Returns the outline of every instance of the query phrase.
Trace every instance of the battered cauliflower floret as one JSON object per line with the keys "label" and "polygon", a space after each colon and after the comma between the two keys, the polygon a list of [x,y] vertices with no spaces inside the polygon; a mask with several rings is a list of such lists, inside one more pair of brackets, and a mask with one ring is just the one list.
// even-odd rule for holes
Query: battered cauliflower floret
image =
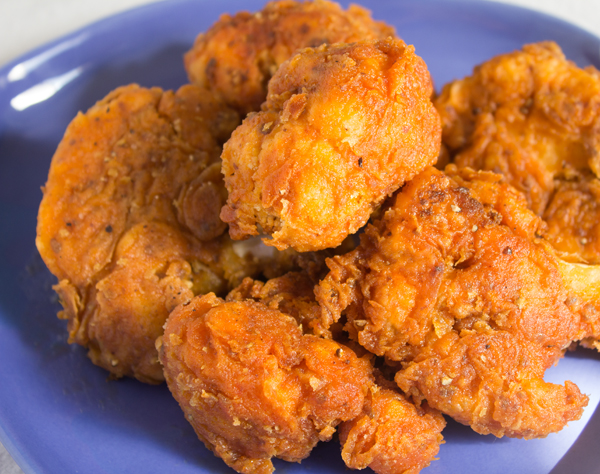
{"label": "battered cauliflower floret", "polygon": [[[306,283],[306,274],[292,273],[251,290],[252,299],[243,299],[245,290],[241,289],[231,293],[227,303],[211,294],[199,297],[175,309],[166,323],[164,336],[157,341],[168,385],[200,439],[232,468],[242,473],[269,473],[273,472],[272,457],[298,462],[307,456],[318,441],[329,440],[341,422],[342,458],[349,467],[360,469],[369,466],[380,474],[400,472],[418,472],[433,460],[443,439],[440,433],[446,424],[441,414],[425,405],[417,407],[402,395],[372,365],[373,356],[366,353],[360,358],[348,345],[304,333],[298,322],[308,320],[302,313],[308,308],[308,315],[314,314],[309,303],[317,304],[306,287],[295,290],[288,285],[293,281]],[[271,291],[278,287],[285,290],[279,298]]]}
{"label": "battered cauliflower floret", "polygon": [[256,13],[242,12],[232,15],[225,14],[208,30],[198,36],[193,47],[185,56],[185,65],[190,81],[207,88],[243,114],[259,110],[267,95],[267,84],[280,65],[291,57],[297,49],[341,42],[348,43],[362,40],[383,39],[394,35],[394,29],[382,22],[373,21],[368,10],[353,4],[345,11],[337,3],[321,0],[299,2],[288,0],[269,2],[262,11]]}
{"label": "battered cauliflower floret", "polygon": [[[261,271],[261,262],[250,255],[241,255],[226,233],[226,226],[218,217],[227,195],[220,172],[220,156],[222,145],[239,122],[239,115],[197,86],[187,85],[175,92],[131,86],[118,88],[84,114],[79,114],[71,123],[53,158],[39,211],[36,244],[49,269],[60,281],[55,287],[64,309],[58,316],[68,320],[69,340],[87,347],[93,362],[111,372],[114,377],[131,376],[148,383],[160,383],[164,378],[154,344],[170,311],[195,295],[213,292],[224,294],[247,276],[255,276]],[[272,266],[290,270],[283,258]]]}
{"label": "battered cauliflower floret", "polygon": [[425,63],[415,54],[413,47],[391,38],[383,41],[367,41],[301,50],[280,68],[269,84],[269,95],[262,111],[248,116],[224,146],[222,168],[229,197],[220,217],[230,225],[229,232],[235,240],[262,233],[271,237],[264,239],[266,244],[282,249],[291,247],[300,252],[336,247],[349,235],[357,232],[386,197],[436,159],[440,144],[440,120],[430,101],[432,85]]}
{"label": "battered cauliflower floret", "polygon": [[456,166],[487,170],[503,174],[509,183],[525,194],[530,209],[549,223],[545,236],[565,260],[594,264],[600,263],[600,239],[596,230],[599,214],[595,202],[598,195],[600,168],[600,73],[592,66],[582,69],[566,59],[559,47],[551,42],[525,45],[522,50],[498,56],[476,67],[472,76],[447,84],[434,102],[442,120],[444,145]]}
{"label": "battered cauliflower floret", "polygon": [[582,174],[569,180],[563,179],[555,180],[554,192],[542,216],[547,225],[547,231],[545,235],[562,259],[572,262],[596,265],[600,266],[600,180],[590,173]]}
{"label": "battered cauliflower floret", "polygon": [[331,340],[303,334],[294,318],[256,301],[224,302],[211,293],[178,307],[168,318],[164,335],[158,344],[168,386],[200,439],[210,449],[236,471],[249,474],[271,473],[273,469],[271,458],[276,457],[295,463],[305,459],[319,440],[329,440],[341,421],[353,419],[361,413],[366,395],[372,382],[372,369],[368,358],[358,358],[350,349]]}
{"label": "battered cauliflower floret", "polygon": [[349,254],[328,260],[331,271],[315,292],[323,308],[323,326],[334,323],[344,314],[347,320],[345,327],[351,337],[373,353],[382,356],[399,368],[394,379],[402,390],[483,434],[526,438],[543,437],[564,427],[568,422],[579,418],[588,399],[569,381],[562,386],[543,381],[544,372],[557,361],[580,330],[580,317],[566,304],[570,296],[564,284],[558,262],[549,246],[534,239],[537,218],[525,208],[525,202],[514,192],[497,189],[488,173],[482,173],[481,183],[476,173],[466,170],[449,176],[431,167],[416,177],[399,192],[381,220],[366,229],[359,247]]}
{"label": "battered cauliflower floret", "polygon": [[429,408],[426,403],[418,407],[408,400],[388,383],[378,380],[382,385],[371,385],[361,416],[341,424],[338,430],[342,449],[342,457],[347,466],[352,469],[363,469],[368,467],[378,474],[417,474],[434,460],[443,441],[441,433],[446,424],[442,415],[436,410]]}

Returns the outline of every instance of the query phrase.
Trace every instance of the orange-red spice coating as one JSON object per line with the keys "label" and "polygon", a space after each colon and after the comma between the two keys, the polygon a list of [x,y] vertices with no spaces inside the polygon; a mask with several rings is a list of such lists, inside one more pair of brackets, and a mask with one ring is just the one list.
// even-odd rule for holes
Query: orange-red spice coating
{"label": "orange-red spice coating", "polygon": [[236,255],[217,214],[226,196],[219,171],[221,146],[239,121],[238,114],[213,98],[204,90],[188,84],[175,93],[131,85],[115,90],[84,114],[80,113],[69,126],[53,158],[39,211],[36,244],[46,264],[60,281],[56,288],[64,308],[60,316],[68,320],[70,340],[87,347],[92,361],[117,377],[132,376],[144,382],[156,383],[164,380],[154,344],[170,311],[178,304],[209,291],[223,292],[256,269],[248,261]]}
{"label": "orange-red spice coating", "polygon": [[[510,228],[517,234],[544,246],[548,252],[556,255],[556,260],[568,296],[566,303],[570,310],[580,316],[580,325],[574,340],[587,347],[600,349],[600,265],[590,265],[577,262],[585,250],[580,248],[581,252],[567,253],[557,250],[556,239],[551,245],[540,237],[551,235],[562,240],[559,246],[565,249],[568,244],[565,240],[573,242],[571,230],[584,229],[589,230],[598,225],[593,219],[597,208],[593,195],[595,183],[589,181],[586,186],[566,181],[559,182],[548,211],[564,214],[558,219],[553,219],[548,222],[542,220],[527,209],[524,195],[508,184],[503,176],[490,172],[477,172],[467,168],[459,170],[455,165],[448,165],[446,171],[457,183],[466,185],[473,196],[483,204],[492,208],[500,214],[502,224]],[[562,229],[550,228],[557,225],[559,221],[568,222],[573,225]],[[574,211],[581,219],[576,225]],[[586,252],[594,251],[594,246],[588,246]],[[570,256],[575,262],[568,261]],[[576,212],[579,207],[582,212]]]}
{"label": "orange-red spice coating", "polygon": [[331,340],[303,334],[297,323],[292,317],[254,301],[224,302],[211,293],[178,307],[168,318],[163,338],[158,343],[168,385],[200,439],[232,468],[242,473],[269,473],[273,471],[272,456],[296,463],[307,457],[317,441],[330,439],[340,421],[352,419],[361,413],[365,396],[372,381],[372,369],[368,359],[360,359],[349,349]]}
{"label": "orange-red spice coating", "polygon": [[305,272],[290,272],[282,276],[269,280],[265,283],[246,277],[241,284],[227,295],[227,301],[237,301],[252,300],[260,302],[271,308],[293,317],[302,327],[303,332],[327,337],[331,337],[329,331],[321,328],[321,310],[315,299],[313,288],[317,282]]}
{"label": "orange-red spice coating", "polygon": [[225,145],[222,156],[225,182],[230,195],[220,217],[230,225],[230,235],[236,240],[263,232],[271,237],[264,242],[280,249],[291,247],[301,252],[335,247],[365,224],[371,214],[387,196],[437,158],[440,144],[439,118],[430,101],[432,85],[425,63],[414,52],[414,48],[392,38],[380,41],[367,41],[301,50],[280,68],[269,84],[269,96],[261,112],[249,115]]}
{"label": "orange-red spice coating", "polygon": [[[543,373],[561,356],[563,351],[578,334],[580,321],[565,303],[568,297],[555,256],[526,236],[532,229],[530,220],[522,218],[523,228],[502,225],[503,215],[474,197],[483,195],[489,179],[484,176],[485,186],[477,186],[473,197],[469,188],[476,179],[469,171],[457,181],[430,167],[406,185],[379,222],[367,228],[359,247],[349,254],[329,260],[330,273],[321,283],[316,297],[324,307],[323,325],[331,324],[345,311],[348,321],[345,327],[351,336],[370,351],[403,365],[394,377],[400,388],[481,433],[529,438],[545,436],[564,427],[567,422],[579,418],[588,400],[571,381],[562,386],[543,382]],[[486,199],[492,203],[496,198],[491,196]]]}
{"label": "orange-red spice coating", "polygon": [[439,451],[439,445],[444,441],[441,432],[446,424],[442,415],[425,404],[417,407],[397,391],[384,385],[385,389],[375,384],[370,389],[362,414],[353,420],[341,423],[338,430],[342,449],[342,456],[347,466],[353,469],[363,469],[368,467],[378,474],[416,474],[429,465]]}
{"label": "orange-red spice coating", "polygon": [[476,67],[472,75],[446,85],[434,102],[441,116],[443,128],[443,142],[457,166],[489,170],[503,174],[509,182],[525,195],[529,206],[534,212],[548,222],[547,238],[563,257],[571,261],[600,264],[600,237],[597,226],[599,214],[596,203],[598,194],[600,169],[600,73],[592,66],[582,69],[566,59],[559,46],[552,42],[525,45],[522,50],[497,56]]}
{"label": "orange-red spice coating", "polygon": [[282,0],[268,3],[262,11],[256,13],[240,12],[233,15],[225,14],[209,29],[197,37],[193,47],[185,56],[185,65],[190,81],[209,89],[243,114],[259,110],[267,95],[267,83],[280,65],[294,54],[297,49],[341,42],[347,43],[370,39],[383,39],[394,34],[394,29],[382,22],[372,21],[368,10],[353,4],[345,11],[336,3],[323,0],[303,1]]}
{"label": "orange-red spice coating", "polygon": [[600,180],[590,173],[573,180],[556,180],[553,194],[542,216],[548,225],[547,237],[562,258],[568,261],[596,265],[600,265]]}

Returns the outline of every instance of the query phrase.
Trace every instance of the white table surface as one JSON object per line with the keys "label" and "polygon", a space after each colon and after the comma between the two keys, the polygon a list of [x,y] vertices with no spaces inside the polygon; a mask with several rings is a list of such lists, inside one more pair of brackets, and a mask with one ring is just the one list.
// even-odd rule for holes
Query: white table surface
{"label": "white table surface", "polygon": [[[86,25],[94,21],[143,4],[152,3],[156,0],[0,0],[0,66],[16,58],[29,50]],[[600,0],[504,0],[504,2],[523,6],[556,16],[575,24],[595,34],[600,37]],[[0,474],[22,474],[23,473],[0,443]],[[353,0],[359,4],[360,0]]]}

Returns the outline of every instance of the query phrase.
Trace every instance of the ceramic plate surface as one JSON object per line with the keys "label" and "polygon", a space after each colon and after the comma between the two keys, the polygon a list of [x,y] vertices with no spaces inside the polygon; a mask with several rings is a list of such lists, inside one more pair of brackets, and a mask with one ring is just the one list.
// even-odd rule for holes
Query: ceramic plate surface
{"label": "ceramic plate surface", "polygon": [[[50,286],[56,281],[45,268],[34,246],[36,216],[51,157],[69,121],[116,87],[130,82],[173,89],[186,82],[181,58],[199,32],[209,27],[224,12],[261,9],[263,1],[231,1],[174,0],[133,10],[92,25],[34,51],[0,69],[0,439],[27,474],[86,474],[145,473],[212,474],[233,472],[201,445],[165,386],[147,386],[133,380],[107,381],[107,373],[91,364],[81,347],[67,345],[66,324],[55,316],[59,308]],[[469,74],[474,65],[500,53],[516,50],[525,43],[546,40],[556,40],[569,58],[581,65],[600,65],[600,40],[578,28],[539,13],[500,4],[465,0],[374,0],[366,3],[375,17],[393,24],[402,38],[413,45],[428,64],[438,88],[446,82]],[[424,473],[458,473],[600,473],[598,442],[600,438],[600,358],[595,351],[577,350],[549,371],[546,379],[560,383],[569,378],[590,396],[590,403],[582,419],[545,439],[528,441],[477,435],[468,428],[449,421],[438,459]],[[275,463],[279,473],[347,473],[336,442],[319,445],[303,464]]]}

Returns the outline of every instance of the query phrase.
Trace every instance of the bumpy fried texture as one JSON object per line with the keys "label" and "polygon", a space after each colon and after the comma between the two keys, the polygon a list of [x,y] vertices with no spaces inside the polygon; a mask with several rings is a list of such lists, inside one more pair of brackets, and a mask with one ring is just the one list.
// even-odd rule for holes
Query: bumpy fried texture
{"label": "bumpy fried texture", "polygon": [[[590,217],[595,206],[588,194],[587,199],[578,199],[581,195],[581,189],[573,189],[567,182],[561,183],[561,187],[555,194],[549,208],[561,215],[557,219],[546,222],[540,219],[527,209],[524,195],[506,183],[502,176],[491,172],[476,172],[467,168],[459,169],[454,165],[449,165],[445,170],[457,183],[469,187],[472,196],[483,204],[492,208],[501,215],[502,223],[510,228],[517,234],[544,246],[549,253],[556,254],[556,259],[568,296],[566,303],[570,310],[580,316],[580,326],[574,340],[586,347],[600,349],[600,279],[600,265],[589,265],[565,260],[569,253],[556,251],[556,241],[551,244],[537,238],[553,233],[547,229],[557,225],[557,220],[561,220],[576,207],[588,205],[586,211],[581,211],[582,217]],[[576,245],[574,236],[567,229],[562,232],[563,248],[569,245]],[[594,224],[583,218],[579,225],[586,231]],[[578,228],[573,220],[573,229]],[[563,207],[558,206],[560,202],[564,203]]]}
{"label": "bumpy fried texture", "polygon": [[[324,328],[321,323],[321,309],[315,299],[314,290],[315,285],[327,274],[328,270],[325,262],[326,258],[349,252],[356,247],[356,242],[349,238],[344,241],[342,245],[335,249],[330,249],[318,252],[311,252],[298,254],[292,251],[292,264],[287,266],[293,269],[298,268],[298,271],[290,271],[284,274],[279,267],[278,274],[283,276],[268,278],[267,271],[263,270],[263,275],[267,275],[267,281],[256,280],[249,277],[245,278],[239,286],[230,291],[226,298],[227,301],[237,301],[252,300],[263,303],[271,309],[275,309],[293,317],[302,327],[303,333],[315,334],[322,337],[333,338],[330,328]],[[284,255],[291,251],[288,249],[280,253]],[[265,248],[273,250],[272,247]]]}
{"label": "bumpy fried texture", "polygon": [[557,181],[555,192],[543,216],[548,226],[547,235],[558,255],[563,279],[571,295],[569,302],[571,309],[581,315],[580,333],[577,338],[583,346],[600,350],[600,180],[588,175],[587,177],[580,176],[572,181]]}
{"label": "bumpy fried texture", "polygon": [[581,320],[579,333],[574,340],[585,347],[594,348],[600,351],[600,265],[590,265],[577,263],[573,263],[558,259],[559,265],[564,283],[568,290],[570,298],[567,301],[571,310],[580,315]]}
{"label": "bumpy fried texture", "polygon": [[157,342],[168,385],[202,442],[232,468],[241,473],[269,473],[273,471],[272,456],[296,463],[307,457],[317,441],[330,439],[340,421],[356,418],[361,412],[366,394],[372,381],[372,367],[367,359],[360,359],[349,349],[333,341],[310,335],[304,335],[293,318],[258,302],[224,302],[211,293],[176,308],[167,320],[164,336]]}
{"label": "bumpy fried texture", "polygon": [[340,318],[343,311],[347,318],[346,329],[352,337],[373,353],[403,364],[394,378],[402,390],[481,433],[529,438],[545,436],[564,427],[567,422],[579,418],[588,400],[571,381],[562,386],[544,382],[544,371],[557,361],[579,330],[579,317],[566,306],[567,295],[556,260],[543,244],[537,244],[529,238],[535,228],[534,217],[515,217],[512,228],[502,223],[504,217],[494,207],[475,198],[517,206],[518,201],[501,192],[485,197],[485,189],[492,184],[485,174],[481,184],[470,171],[456,180],[432,168],[422,173],[405,186],[379,222],[367,228],[360,245],[354,252],[327,261],[331,271],[316,290],[317,298],[324,308],[323,322],[325,326]]}
{"label": "bumpy fried texture", "polygon": [[600,180],[590,174],[585,174],[569,180],[556,180],[554,192],[542,216],[548,226],[547,238],[563,259],[574,262],[600,265]]}
{"label": "bumpy fried texture", "polygon": [[600,173],[600,73],[592,66],[582,69],[566,59],[556,43],[547,42],[524,46],[523,50],[496,57],[477,67],[472,76],[446,85],[438,98],[434,101],[442,119],[443,141],[455,163],[460,167],[490,170],[504,174],[510,183],[525,194],[530,208],[549,222],[547,238],[566,259],[587,263],[600,263],[599,241],[596,227],[598,212],[595,204]]}
{"label": "bumpy fried texture", "polygon": [[498,56],[475,68],[472,76],[446,85],[435,103],[442,119],[444,142],[454,155],[454,160],[459,167],[469,166],[476,169],[487,169],[504,174],[512,185],[526,194],[530,206],[538,216],[543,213],[554,189],[553,178],[584,170],[592,170],[596,173],[600,172],[600,161],[598,135],[600,124],[600,75],[594,67],[581,69],[566,59],[558,46],[551,42],[525,45],[523,50]]}
{"label": "bumpy fried texture", "polygon": [[468,189],[471,196],[478,201],[486,208],[495,212],[494,218],[503,225],[509,228],[517,235],[535,242],[547,233],[547,224],[528,209],[526,200],[523,194],[507,183],[506,178],[499,174],[487,171],[476,171],[470,168],[459,168],[453,164],[449,164],[444,173],[460,186]]}
{"label": "bumpy fried texture", "polygon": [[321,309],[315,298],[313,289],[317,282],[305,272],[290,272],[280,277],[268,280],[266,283],[246,277],[241,284],[227,295],[226,301],[239,301],[252,300],[260,302],[268,307],[293,317],[302,327],[302,332],[323,336],[331,338],[330,332],[322,328],[321,321]]}
{"label": "bumpy fried texture", "polygon": [[397,39],[382,41],[361,42],[302,50],[280,68],[269,84],[269,97],[261,112],[249,115],[224,146],[222,168],[229,196],[220,218],[230,224],[229,233],[236,240],[259,234],[259,229],[272,237],[264,242],[283,250],[289,246],[301,252],[335,247],[365,224],[371,213],[392,192],[436,159],[440,144],[439,118],[429,99],[432,89],[429,73],[423,61],[414,54],[414,48]]}
{"label": "bumpy fried texture", "polygon": [[198,36],[193,47],[185,56],[185,66],[191,82],[206,87],[243,114],[259,110],[267,95],[267,83],[282,63],[290,58],[297,49],[341,42],[346,43],[372,39],[383,39],[394,35],[394,29],[382,22],[373,21],[368,11],[353,4],[345,12],[337,3],[321,0],[300,2],[287,0],[268,3],[263,10],[257,13],[240,12],[233,16],[225,14],[206,32]]}
{"label": "bumpy fried texture", "polygon": [[157,383],[164,379],[154,344],[170,311],[178,304],[210,291],[223,293],[255,270],[251,260],[238,257],[217,214],[226,196],[219,170],[221,145],[239,122],[239,116],[196,86],[185,86],[175,93],[131,85],[117,89],[84,114],[79,114],[71,123],[53,158],[39,213],[36,244],[46,264],[59,281],[55,288],[65,309],[58,315],[67,320],[71,341],[87,347],[94,363],[108,370],[116,377],[133,376],[144,382]]}
{"label": "bumpy fried texture", "polygon": [[529,205],[547,224],[542,233],[556,251],[564,281],[571,295],[568,301],[572,310],[580,314],[582,320],[580,332],[576,338],[588,347],[600,347],[600,294],[593,284],[598,281],[600,258],[599,219],[600,173],[600,75],[594,67],[580,69],[566,59],[555,43],[541,43],[526,46],[520,51],[496,57],[475,69],[473,76],[447,85],[435,103],[442,118],[444,144],[451,150],[455,164],[500,172],[527,197]]}
{"label": "bumpy fried texture", "polygon": [[417,407],[394,389],[373,385],[370,389],[361,415],[353,420],[341,423],[338,430],[342,449],[342,457],[349,468],[358,469],[370,468],[378,474],[416,474],[429,465],[439,451],[439,445],[444,441],[441,432],[445,426],[445,420],[439,412],[430,408],[425,404]]}

